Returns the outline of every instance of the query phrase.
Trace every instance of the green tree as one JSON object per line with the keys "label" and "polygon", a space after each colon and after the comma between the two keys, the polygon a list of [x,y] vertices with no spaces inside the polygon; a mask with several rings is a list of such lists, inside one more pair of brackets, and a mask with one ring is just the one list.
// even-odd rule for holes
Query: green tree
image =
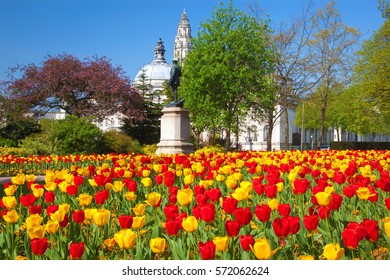
{"label": "green tree", "polygon": [[106,151],[106,144],[102,131],[87,118],[79,118],[75,116],[67,116],[65,119],[52,122],[50,137],[50,141],[54,141],[58,142],[57,151],[60,154],[76,154],[74,153],[83,154],[100,153]]}
{"label": "green tree", "polygon": [[159,142],[160,138],[160,122],[162,106],[163,106],[161,102],[162,93],[158,91],[151,92],[151,86],[148,78],[146,74],[144,69],[141,69],[140,80],[135,87],[140,93],[144,100],[144,102],[142,106],[145,118],[140,120],[129,118],[124,120],[124,124],[121,128],[121,130],[131,137],[136,139],[142,144],[155,144]]}
{"label": "green tree", "polygon": [[185,99],[184,106],[190,110],[193,124],[198,130],[206,127],[209,131],[221,127],[225,130],[226,148],[229,148],[232,129],[237,128],[237,121],[245,118],[250,108],[251,102],[261,102],[269,99],[266,95],[271,93],[265,89],[269,82],[269,78],[274,69],[273,61],[274,57],[274,51],[269,38],[270,31],[267,22],[258,20],[235,8],[231,2],[224,8],[222,3],[213,11],[212,18],[201,24],[197,38],[193,38],[193,47],[190,53],[186,56],[186,60],[183,70],[182,85],[179,89],[179,97]]}
{"label": "green tree", "polygon": [[34,133],[37,133],[41,131],[41,127],[39,123],[37,121],[30,118],[20,118],[20,119],[9,121],[4,127],[0,128],[0,138],[9,139],[15,144],[13,145],[17,145],[19,141]]}
{"label": "green tree", "polygon": [[[382,26],[372,35],[372,37],[364,42],[361,49],[357,52],[358,59],[354,67],[353,78],[353,85],[349,92],[350,97],[354,98],[355,102],[359,104],[359,116],[365,118],[369,127],[376,129],[370,133],[382,133],[386,134],[390,133],[390,43],[390,19],[386,19]],[[364,129],[358,125],[352,120],[349,129],[362,133]]]}
{"label": "green tree", "polygon": [[355,47],[360,37],[360,33],[356,29],[346,26],[343,22],[340,14],[335,6],[335,1],[331,1],[323,10],[319,9],[313,23],[315,27],[313,38],[310,42],[310,50],[314,63],[311,69],[313,74],[312,79],[319,80],[318,86],[315,90],[320,95],[321,101],[319,108],[320,114],[320,126],[317,147],[320,147],[323,140],[324,131],[326,128],[326,111],[328,107],[330,96],[335,90],[333,89],[341,84],[345,85],[349,80],[349,75],[353,59],[352,55]]}

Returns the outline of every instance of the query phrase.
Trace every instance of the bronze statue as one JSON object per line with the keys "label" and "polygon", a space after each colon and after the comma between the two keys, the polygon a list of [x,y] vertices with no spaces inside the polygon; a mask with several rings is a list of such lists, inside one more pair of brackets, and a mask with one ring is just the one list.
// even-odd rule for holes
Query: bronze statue
{"label": "bronze statue", "polygon": [[183,105],[183,99],[179,101],[177,100],[178,98],[177,88],[180,86],[180,78],[182,74],[181,72],[181,68],[178,65],[178,61],[174,59],[173,61],[172,59],[172,65],[173,63],[170,73],[170,78],[168,82],[168,86],[171,86],[172,89],[174,94],[174,98],[173,102],[169,103],[168,106],[177,106],[182,107]]}

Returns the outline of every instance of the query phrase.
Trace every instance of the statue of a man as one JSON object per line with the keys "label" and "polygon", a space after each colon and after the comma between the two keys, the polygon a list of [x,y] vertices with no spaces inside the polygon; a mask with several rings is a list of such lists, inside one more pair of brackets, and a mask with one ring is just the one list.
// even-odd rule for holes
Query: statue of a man
{"label": "statue of a man", "polygon": [[170,78],[168,82],[168,86],[171,86],[172,89],[174,94],[174,99],[173,104],[178,104],[178,98],[177,89],[180,85],[181,69],[178,65],[178,61],[174,59],[172,62],[173,64],[170,73]]}

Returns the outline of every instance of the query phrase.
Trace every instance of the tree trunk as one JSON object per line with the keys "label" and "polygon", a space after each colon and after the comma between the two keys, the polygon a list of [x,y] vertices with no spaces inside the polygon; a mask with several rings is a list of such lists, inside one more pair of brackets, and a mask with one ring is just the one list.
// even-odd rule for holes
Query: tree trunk
{"label": "tree trunk", "polygon": [[230,149],[230,143],[231,129],[229,128],[227,128],[226,131],[225,143],[225,147],[226,151],[229,151]]}
{"label": "tree trunk", "polygon": [[285,130],[285,150],[289,150],[289,119],[287,105],[284,110],[284,111],[283,115],[284,113]]}
{"label": "tree trunk", "polygon": [[317,148],[320,149],[322,144],[323,133],[325,124],[325,120],[326,106],[322,106],[320,111],[321,115],[320,126],[319,135],[317,143]]}
{"label": "tree trunk", "polygon": [[272,151],[272,136],[274,124],[273,119],[273,109],[270,109],[268,112],[268,128],[267,143],[267,151]]}

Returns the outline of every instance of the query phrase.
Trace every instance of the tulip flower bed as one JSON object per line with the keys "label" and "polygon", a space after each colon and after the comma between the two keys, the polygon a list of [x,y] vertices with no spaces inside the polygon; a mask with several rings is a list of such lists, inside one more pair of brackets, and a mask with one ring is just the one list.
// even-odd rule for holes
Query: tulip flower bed
{"label": "tulip flower bed", "polygon": [[283,260],[306,259],[358,259],[371,260],[390,259],[388,249],[390,245],[390,151],[325,151],[303,151],[213,153],[199,152],[189,155],[155,156],[131,155],[112,155],[104,158],[104,163],[98,166],[85,164],[80,159],[78,166],[65,169],[46,170],[45,181],[37,182],[34,174],[21,173],[15,176],[0,189],[0,259],[49,259],[53,260],[74,259],[192,260],[209,259],[270,259]]}

